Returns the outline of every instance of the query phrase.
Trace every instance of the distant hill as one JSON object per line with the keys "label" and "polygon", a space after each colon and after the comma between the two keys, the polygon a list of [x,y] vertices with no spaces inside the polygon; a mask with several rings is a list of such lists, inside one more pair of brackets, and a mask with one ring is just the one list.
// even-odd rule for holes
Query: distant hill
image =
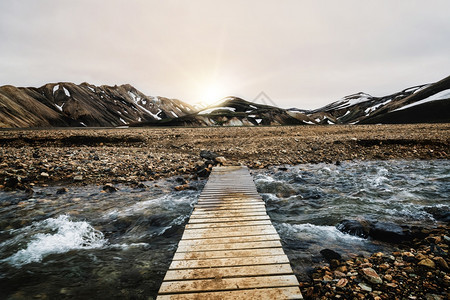
{"label": "distant hill", "polygon": [[137,122],[154,121],[182,116],[196,111],[193,107],[179,100],[145,95],[130,85],[110,86],[96,86],[86,83],[78,85],[71,83],[65,82],[61,83],[47,84],[39,88],[28,88],[9,86],[0,86],[0,127],[63,127],[67,126],[82,127],[115,127]]}
{"label": "distant hill", "polygon": [[138,126],[155,125],[174,126],[247,126],[270,125],[296,125],[307,124],[311,122],[310,118],[303,114],[295,113],[291,113],[285,109],[267,105],[263,105],[247,101],[237,97],[226,97],[217,104],[203,108],[200,108],[197,112],[177,118],[172,118],[156,121],[152,121],[133,125]]}
{"label": "distant hill", "polygon": [[450,122],[450,76],[435,83],[422,85],[411,87],[390,95],[382,97],[374,97],[362,92],[345,97],[337,101],[318,109],[312,110],[291,109],[291,111],[296,111],[305,114],[311,118],[318,124],[367,124],[384,123],[388,124],[403,123],[439,123]]}
{"label": "distant hill", "polygon": [[195,107],[176,99],[145,95],[130,85],[110,86],[96,86],[85,83],[78,85],[71,83],[59,83],[47,84],[39,88],[25,88],[10,86],[0,86],[0,127],[107,127],[130,126],[249,126],[272,125],[343,124],[408,123],[438,123],[450,122],[450,76],[435,83],[411,87],[385,97],[374,97],[362,92],[347,96],[321,108],[312,110],[293,108],[287,109],[250,102],[237,97],[226,97],[217,104],[206,107]]}

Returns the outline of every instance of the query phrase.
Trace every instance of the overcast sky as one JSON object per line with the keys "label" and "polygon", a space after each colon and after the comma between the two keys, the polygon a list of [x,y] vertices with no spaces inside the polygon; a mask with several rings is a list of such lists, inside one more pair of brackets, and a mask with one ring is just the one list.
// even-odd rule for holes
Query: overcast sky
{"label": "overcast sky", "polygon": [[68,1],[55,0],[0,0],[0,85],[39,86],[49,82],[71,81],[78,84],[85,81],[97,85],[130,83],[147,95],[155,95],[177,98],[192,104],[232,95],[239,96],[251,101],[263,90],[280,107],[317,108],[350,94],[363,91],[378,97],[389,94],[410,86],[437,81],[450,75],[450,1],[379,0],[375,1],[347,0],[320,1],[208,0],[162,1],[144,0],[105,1],[87,0]]}

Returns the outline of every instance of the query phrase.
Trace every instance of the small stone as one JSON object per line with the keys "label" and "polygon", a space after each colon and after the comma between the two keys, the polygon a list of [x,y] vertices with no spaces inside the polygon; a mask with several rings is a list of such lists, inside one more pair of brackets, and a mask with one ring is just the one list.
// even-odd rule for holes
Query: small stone
{"label": "small stone", "polygon": [[362,283],[362,282],[357,285],[364,291],[371,292],[372,290],[372,288],[368,285],[364,283]]}
{"label": "small stone", "polygon": [[435,264],[432,260],[427,258],[428,259],[424,259],[419,262],[418,265],[424,266],[429,268],[433,268],[433,269],[435,268]]}
{"label": "small stone", "polygon": [[375,284],[380,284],[382,283],[382,279],[380,277],[376,272],[374,269],[370,268],[363,268],[362,270],[363,274],[368,281]]}
{"label": "small stone", "polygon": [[333,278],[332,277],[328,275],[324,275],[322,280],[325,282],[329,282],[333,280]]}
{"label": "small stone", "polygon": [[219,156],[215,158],[215,161],[218,163],[223,165],[224,164],[227,162],[226,158],[222,156]]}
{"label": "small stone", "polygon": [[341,278],[346,276],[346,274],[342,272],[335,270],[334,272],[334,276],[337,278]]}
{"label": "small stone", "polygon": [[395,283],[386,283],[385,285],[392,288],[396,288],[398,285]]}
{"label": "small stone", "polygon": [[190,189],[190,188],[189,184],[182,184],[184,185],[179,185],[174,187],[174,188],[176,191],[180,191]]}
{"label": "small stone", "polygon": [[447,263],[444,258],[440,257],[435,257],[434,260],[441,269],[445,270],[449,270],[449,267]]}
{"label": "small stone", "polygon": [[103,186],[103,190],[109,193],[112,193],[118,191],[118,189],[110,183],[108,183]]}
{"label": "small stone", "polygon": [[76,182],[83,181],[83,176],[81,175],[77,175],[73,177],[73,180]]}
{"label": "small stone", "polygon": [[342,278],[336,283],[336,287],[342,288],[343,287],[347,285],[348,281],[346,278]]}
{"label": "small stone", "polygon": [[50,177],[49,176],[49,174],[45,172],[40,173],[40,176],[46,178]]}
{"label": "small stone", "polygon": [[59,188],[56,193],[57,194],[64,194],[68,192],[69,190],[67,188],[63,187],[61,188]]}

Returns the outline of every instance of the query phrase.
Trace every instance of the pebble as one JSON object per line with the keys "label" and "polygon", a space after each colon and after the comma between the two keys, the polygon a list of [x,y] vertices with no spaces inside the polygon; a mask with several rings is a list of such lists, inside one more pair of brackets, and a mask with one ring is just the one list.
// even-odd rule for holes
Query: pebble
{"label": "pebble", "polygon": [[418,265],[424,266],[429,268],[433,268],[433,269],[435,268],[435,264],[432,260],[427,258],[428,259],[424,259],[419,262]]}
{"label": "pebble", "polygon": [[[369,257],[356,256],[345,261],[347,272],[345,277],[341,277],[342,273],[337,269],[342,269],[342,265],[335,267],[329,260],[327,265],[316,268],[312,274],[312,280],[299,283],[304,299],[332,299],[336,298],[353,299],[449,299],[450,276],[445,268],[449,263],[449,244],[444,236],[450,231],[450,225],[441,225],[435,229],[428,231],[428,239],[418,239],[403,245],[407,250],[394,251],[390,253],[375,253]],[[435,256],[435,251],[442,251],[445,255]],[[402,258],[408,258],[405,262]]]}

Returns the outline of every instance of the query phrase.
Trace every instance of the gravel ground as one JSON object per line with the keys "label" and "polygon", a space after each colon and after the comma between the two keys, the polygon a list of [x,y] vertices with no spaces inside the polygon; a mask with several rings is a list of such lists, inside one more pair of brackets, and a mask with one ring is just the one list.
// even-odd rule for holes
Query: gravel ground
{"label": "gravel ground", "polygon": [[205,176],[212,161],[200,157],[201,150],[213,151],[227,160],[223,164],[243,164],[253,168],[262,168],[273,165],[325,162],[333,163],[348,160],[399,159],[449,159],[450,124],[419,124],[415,125],[363,125],[264,127],[170,128],[86,129],[0,130],[0,189],[26,188],[38,184],[98,184],[124,182],[137,183],[163,177],[183,175],[187,178],[194,178],[198,175]]}

